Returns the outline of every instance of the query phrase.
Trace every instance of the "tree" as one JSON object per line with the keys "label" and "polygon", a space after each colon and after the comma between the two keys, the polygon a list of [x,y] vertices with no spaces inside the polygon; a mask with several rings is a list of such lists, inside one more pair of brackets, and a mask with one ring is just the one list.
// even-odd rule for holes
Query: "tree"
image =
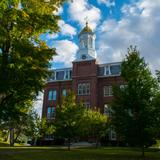
{"label": "tree", "polygon": [[157,79],[160,84],[160,70],[156,70]]}
{"label": "tree", "polygon": [[81,125],[82,125],[81,127],[83,131],[84,136],[87,136],[95,138],[96,142],[96,147],[97,149],[100,139],[104,136],[106,136],[108,128],[107,117],[107,116],[102,114],[98,111],[97,110],[93,110],[89,109],[90,110],[86,110],[85,109],[84,114],[82,118],[83,119]]}
{"label": "tree", "polygon": [[12,125],[14,121],[20,119],[19,115],[21,115],[22,108],[28,107],[27,103],[35,98],[39,91],[41,91],[49,74],[48,65],[53,56],[56,52],[54,48],[49,48],[46,43],[40,40],[39,36],[43,33],[52,33],[58,31],[58,20],[61,18],[55,13],[65,0],[1,0],[0,5],[0,111],[0,123],[3,121],[8,121],[10,124],[10,128],[11,132],[14,129]]}
{"label": "tree", "polygon": [[[11,117],[7,118],[9,119],[2,120],[1,118],[0,128],[6,132],[7,133],[7,137],[9,138],[5,139],[8,141],[9,139],[10,145],[12,145],[13,147],[15,140],[16,142],[21,133],[26,127],[27,124],[28,126],[28,120],[30,117],[30,112],[32,108],[31,107],[31,101],[29,101],[24,104],[24,108],[19,108],[18,107],[18,105],[16,106],[18,109],[16,109],[17,112],[14,113],[14,119],[10,120]],[[10,116],[9,114],[8,116]]]}
{"label": "tree", "polygon": [[56,129],[54,123],[50,123],[52,122],[48,123],[48,122],[45,118],[41,119],[40,118],[38,115],[37,117],[35,117],[34,121],[31,121],[30,126],[29,124],[25,133],[32,141],[33,146],[34,145],[37,145],[37,140],[41,140],[39,141],[42,142],[42,140],[45,136],[46,134],[50,134],[50,135],[54,133],[55,133]]}
{"label": "tree", "polygon": [[76,137],[80,135],[81,130],[80,125],[81,127],[83,113],[84,109],[82,105],[80,104],[76,104],[75,100],[75,96],[73,92],[70,92],[64,99],[61,106],[57,107],[56,110],[56,117],[55,122],[57,135],[62,137],[66,139],[67,139],[68,143],[68,150],[70,150],[70,148],[71,140]]}
{"label": "tree", "polygon": [[[115,127],[118,137],[125,141],[132,146],[138,146],[142,148],[142,153],[144,157],[144,148],[152,144],[155,139],[156,135],[155,120],[160,112],[158,110],[158,106],[154,105],[153,101],[157,94],[158,86],[157,81],[152,75],[147,64],[145,63],[144,58],[140,58],[140,54],[136,47],[134,48],[131,46],[128,50],[128,54],[126,55],[126,59],[122,62],[121,71],[121,75],[126,83],[123,87],[115,86],[114,89],[114,99],[112,105],[111,105],[113,112],[112,122]],[[154,111],[158,111],[157,113]]]}
{"label": "tree", "polygon": [[154,97],[152,102],[154,107],[155,107],[154,110],[154,115],[153,115],[155,118],[154,125],[156,129],[158,140],[160,137],[160,71],[156,71],[157,79],[158,83],[157,92],[156,96]]}

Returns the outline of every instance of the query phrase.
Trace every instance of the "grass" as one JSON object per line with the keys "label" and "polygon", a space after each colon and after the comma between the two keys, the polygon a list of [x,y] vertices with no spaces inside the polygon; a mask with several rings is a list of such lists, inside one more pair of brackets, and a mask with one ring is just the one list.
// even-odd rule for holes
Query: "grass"
{"label": "grass", "polygon": [[[0,147],[9,147],[9,143],[7,142],[0,141]],[[24,144],[15,143],[14,145],[17,147],[18,146],[24,146]]]}
{"label": "grass", "polygon": [[[108,147],[104,148],[97,149],[89,148],[73,149],[70,151],[66,150],[68,149],[53,147],[13,147],[15,148],[7,147],[0,147],[0,160],[142,160],[141,156],[141,152],[139,149],[127,148]],[[159,150],[152,150],[151,149],[146,151],[146,155],[145,160],[160,160],[160,154]]]}

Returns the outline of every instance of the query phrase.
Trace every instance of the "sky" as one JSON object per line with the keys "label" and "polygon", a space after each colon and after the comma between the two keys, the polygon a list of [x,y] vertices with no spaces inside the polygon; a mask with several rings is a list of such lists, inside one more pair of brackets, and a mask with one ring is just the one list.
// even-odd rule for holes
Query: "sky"
{"label": "sky", "polygon": [[[41,39],[47,42],[50,47],[55,47],[57,51],[58,55],[53,57],[52,66],[54,68],[60,68],[71,67],[73,61],[75,57],[78,50],[78,35],[82,29],[85,25],[87,18],[89,25],[93,30],[96,35],[96,43],[97,59],[99,63],[108,63],[113,62],[120,61],[125,58],[127,52],[127,48],[131,45],[135,46],[136,45],[141,55],[149,65],[152,72],[154,73],[155,70],[160,69],[160,0],[72,0],[73,2],[66,3],[57,12],[62,18],[59,22],[60,32],[52,34],[47,33],[42,35]],[[39,98],[36,105],[39,113],[41,112],[42,102],[42,98]]]}

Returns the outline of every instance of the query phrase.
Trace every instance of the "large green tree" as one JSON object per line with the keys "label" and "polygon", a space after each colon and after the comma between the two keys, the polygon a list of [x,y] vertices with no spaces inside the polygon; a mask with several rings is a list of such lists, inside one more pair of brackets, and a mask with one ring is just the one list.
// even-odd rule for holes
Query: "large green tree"
{"label": "large green tree", "polygon": [[108,118],[107,116],[100,113],[99,111],[91,109],[87,109],[89,110],[84,110],[84,112],[82,118],[81,129],[82,135],[87,136],[90,138],[91,138],[95,139],[96,145],[95,144],[96,148],[97,148],[100,142],[100,140],[101,138],[106,136],[108,131],[108,127],[109,127],[107,119]]}
{"label": "large green tree", "polygon": [[144,58],[141,58],[139,52],[135,46],[135,48],[131,46],[128,50],[128,54],[126,55],[126,59],[122,62],[121,71],[121,75],[125,81],[126,85],[119,87],[114,87],[114,99],[112,105],[113,114],[112,121],[117,133],[118,137],[122,140],[126,141],[129,145],[142,147],[144,156],[144,147],[152,144],[155,139],[156,135],[156,129],[155,125],[156,121],[155,121],[159,113],[158,105],[154,105],[154,100],[157,95],[158,91],[158,84],[156,79],[152,75],[147,64],[144,60]]}
{"label": "large green tree", "polygon": [[80,128],[83,118],[84,108],[82,104],[76,104],[76,101],[75,96],[73,92],[70,92],[64,99],[62,105],[56,108],[56,116],[55,123],[57,135],[66,139],[67,139],[68,143],[68,148],[70,151],[70,146],[71,140],[72,140],[80,135],[81,131],[81,126]]}
{"label": "large green tree", "polygon": [[[46,79],[49,75],[48,64],[55,52],[55,48],[49,48],[46,43],[41,41],[38,37],[43,33],[51,33],[59,31],[58,25],[58,21],[60,18],[56,13],[64,1],[65,0],[1,0],[0,3],[0,122],[5,121],[9,121],[11,125],[13,121],[18,120],[22,110],[21,108],[28,108],[28,101],[31,101],[35,98],[39,91],[41,91]],[[12,124],[10,127],[12,131]]]}

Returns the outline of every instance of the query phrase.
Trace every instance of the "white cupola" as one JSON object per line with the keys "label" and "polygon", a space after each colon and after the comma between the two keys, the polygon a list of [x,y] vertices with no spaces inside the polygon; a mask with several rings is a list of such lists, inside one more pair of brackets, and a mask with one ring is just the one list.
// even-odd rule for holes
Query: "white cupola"
{"label": "white cupola", "polygon": [[88,25],[88,22],[86,22],[86,25],[82,30],[78,36],[79,42],[79,49],[77,53],[76,59],[75,61],[91,60],[96,59],[97,56],[95,48],[95,39],[96,37],[92,30]]}

